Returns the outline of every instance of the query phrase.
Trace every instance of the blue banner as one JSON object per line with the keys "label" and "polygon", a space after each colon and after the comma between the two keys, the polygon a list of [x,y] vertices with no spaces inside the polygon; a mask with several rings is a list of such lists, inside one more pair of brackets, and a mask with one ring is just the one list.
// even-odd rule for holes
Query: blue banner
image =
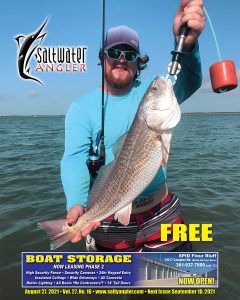
{"label": "blue banner", "polygon": [[56,252],[37,253],[35,252],[22,252],[22,287],[146,287],[218,287],[218,252],[213,252],[174,253],[169,252],[165,253],[98,253]]}

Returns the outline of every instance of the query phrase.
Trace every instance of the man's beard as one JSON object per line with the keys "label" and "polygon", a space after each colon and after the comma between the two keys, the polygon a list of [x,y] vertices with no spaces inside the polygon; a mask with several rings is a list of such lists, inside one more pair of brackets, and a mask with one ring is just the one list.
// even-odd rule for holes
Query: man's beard
{"label": "man's beard", "polygon": [[116,89],[122,89],[126,88],[132,84],[133,80],[128,71],[128,74],[124,79],[120,78],[120,79],[115,78],[111,69],[111,71],[105,74],[106,81],[113,87]]}

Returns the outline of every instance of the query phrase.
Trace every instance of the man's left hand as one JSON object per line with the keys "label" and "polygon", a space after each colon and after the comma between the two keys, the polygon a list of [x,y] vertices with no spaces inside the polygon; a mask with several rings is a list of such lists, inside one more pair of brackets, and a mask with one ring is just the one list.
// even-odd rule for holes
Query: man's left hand
{"label": "man's left hand", "polygon": [[173,30],[176,41],[178,41],[179,35],[179,31],[182,25],[187,25],[189,29],[188,35],[185,41],[184,46],[184,51],[190,51],[193,49],[194,45],[202,31],[203,31],[205,24],[205,16],[203,8],[203,1],[201,0],[191,0],[193,1],[185,0],[181,0],[181,2],[176,14],[174,21],[173,28]]}

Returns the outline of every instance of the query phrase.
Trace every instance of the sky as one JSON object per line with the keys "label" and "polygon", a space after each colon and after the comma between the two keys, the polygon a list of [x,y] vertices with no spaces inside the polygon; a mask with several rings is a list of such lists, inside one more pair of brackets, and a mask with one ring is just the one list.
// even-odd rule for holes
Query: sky
{"label": "sky", "polygon": [[[102,0],[43,0],[39,1],[33,0],[1,0],[0,9],[0,16],[2,23],[0,30],[0,115],[64,115],[73,101],[82,95],[93,90],[101,84],[101,68],[98,64],[98,52],[101,45]],[[123,24],[130,26],[137,31],[140,37],[141,54],[147,53],[150,58],[147,69],[142,72],[141,78],[143,79],[154,74],[166,75],[168,64],[171,60],[171,53],[174,43],[172,31],[172,25],[175,13],[181,0],[106,0],[106,28]],[[48,21],[43,32],[48,32],[41,45],[42,47],[59,46],[87,46],[87,72],[67,73],[45,72],[39,75],[44,85],[39,84],[35,81],[22,79],[18,74],[17,59],[19,49],[15,39],[19,34],[27,36],[37,30],[47,17]],[[181,106],[182,112],[240,112],[240,92],[239,88],[225,94],[217,94],[212,91],[209,76],[209,67],[219,60],[214,40],[208,21],[203,32],[199,39],[203,76],[203,86]],[[234,60],[239,80],[240,74],[240,33],[239,20],[240,2],[236,0],[229,1],[223,0],[205,0],[204,4],[211,19],[219,44],[222,60]],[[35,62],[33,57],[29,63],[31,67],[31,75],[38,75],[34,70]]]}

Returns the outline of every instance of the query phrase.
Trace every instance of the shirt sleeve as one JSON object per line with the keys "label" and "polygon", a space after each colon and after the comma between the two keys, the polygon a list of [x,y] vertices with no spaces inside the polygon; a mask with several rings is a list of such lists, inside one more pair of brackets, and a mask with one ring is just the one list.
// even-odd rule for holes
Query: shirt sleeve
{"label": "shirt sleeve", "polygon": [[74,102],[70,107],[66,115],[65,122],[65,151],[63,157],[61,161],[61,177],[64,190],[67,200],[67,210],[69,210],[73,205],[78,204],[85,206],[87,201],[90,181],[90,177],[86,162],[88,158],[91,139],[91,128],[90,119],[87,114],[86,109],[77,102],[77,103]]}
{"label": "shirt sleeve", "polygon": [[198,41],[195,45],[193,50],[189,53],[183,52],[183,53],[180,64],[181,64],[181,70],[178,76],[177,82],[175,84],[173,88],[178,102],[180,104],[190,97],[190,96],[198,90],[202,83],[202,74],[201,65]]}

